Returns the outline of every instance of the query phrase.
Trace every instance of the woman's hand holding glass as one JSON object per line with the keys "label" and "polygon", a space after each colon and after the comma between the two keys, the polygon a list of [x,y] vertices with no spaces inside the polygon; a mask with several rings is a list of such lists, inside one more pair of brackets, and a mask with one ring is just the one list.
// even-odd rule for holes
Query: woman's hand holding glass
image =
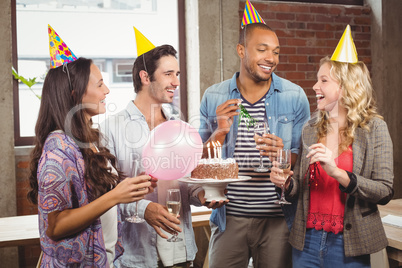
{"label": "woman's hand holding glass", "polygon": [[287,178],[286,179],[283,175],[283,170],[279,168],[279,163],[276,161],[274,161],[271,169],[270,178],[271,182],[275,184],[277,187],[281,188],[282,186],[283,185],[286,191],[288,189],[290,182],[290,177],[294,174],[293,171],[290,171]]}
{"label": "woman's hand holding glass", "polygon": [[151,186],[151,180],[150,182],[151,177],[147,175],[142,175],[137,177],[127,178],[120,182],[112,191],[118,200],[117,204],[118,203],[129,203],[138,201],[144,198],[145,195],[149,193],[149,189]]}
{"label": "woman's hand holding glass", "polygon": [[123,181],[125,181],[129,179],[135,179],[140,178],[146,176],[147,179],[148,177],[149,186],[143,187],[138,187],[136,191],[141,192],[145,191],[145,193],[143,197],[137,200],[135,201],[137,201],[134,206],[134,208],[133,215],[129,217],[125,218],[126,221],[132,223],[140,223],[145,222],[145,219],[139,217],[138,208],[138,201],[144,198],[146,193],[150,192],[150,188],[153,192],[153,186],[156,182],[151,182],[151,178],[149,175],[145,175],[142,171],[140,162],[138,161],[134,161],[132,168],[132,178],[127,178]]}
{"label": "woman's hand holding glass", "polygon": [[[280,199],[275,202],[277,204],[292,204],[286,200],[285,197],[285,189],[289,186],[288,180],[293,173],[291,170],[291,150],[287,149],[281,149],[277,151],[277,157],[276,161],[273,162],[273,166],[271,169],[271,181],[276,185],[281,188],[281,195]],[[278,176],[281,177],[278,182]],[[287,187],[286,186],[287,183]]]}

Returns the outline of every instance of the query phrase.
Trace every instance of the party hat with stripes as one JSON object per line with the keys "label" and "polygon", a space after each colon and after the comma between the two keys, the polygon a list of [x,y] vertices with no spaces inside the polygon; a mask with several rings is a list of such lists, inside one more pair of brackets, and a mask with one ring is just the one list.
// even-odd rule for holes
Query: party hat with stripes
{"label": "party hat with stripes", "polygon": [[265,25],[265,22],[253,6],[250,2],[251,1],[247,0],[244,11],[241,25],[242,30],[247,24],[258,23],[264,23]]}
{"label": "party hat with stripes", "polygon": [[331,58],[332,61],[335,61],[349,63],[354,63],[358,62],[358,58],[356,48],[351,34],[351,30],[350,25],[347,25],[347,26],[334,52]]}

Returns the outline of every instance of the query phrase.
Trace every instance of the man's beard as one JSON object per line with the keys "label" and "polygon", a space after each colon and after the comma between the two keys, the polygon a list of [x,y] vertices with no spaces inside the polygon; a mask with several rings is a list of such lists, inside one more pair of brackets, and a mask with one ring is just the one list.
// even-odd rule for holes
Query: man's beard
{"label": "man's beard", "polygon": [[271,71],[271,75],[267,78],[263,76],[262,76],[256,71],[252,69],[250,63],[249,65],[247,59],[245,62],[245,68],[248,73],[254,78],[255,82],[266,82],[270,80],[273,72],[276,69],[272,68]]}

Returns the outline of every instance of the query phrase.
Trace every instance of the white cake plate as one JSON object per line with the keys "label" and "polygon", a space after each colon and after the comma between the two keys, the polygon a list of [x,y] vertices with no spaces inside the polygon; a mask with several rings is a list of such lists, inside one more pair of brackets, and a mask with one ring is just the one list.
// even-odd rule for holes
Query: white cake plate
{"label": "white cake plate", "polygon": [[205,194],[206,202],[210,202],[214,200],[218,201],[222,200],[226,200],[227,198],[224,193],[224,191],[229,183],[233,183],[246,181],[251,179],[251,177],[249,176],[240,176],[236,179],[232,179],[230,178],[221,180],[215,179],[199,179],[187,177],[178,179],[178,181],[187,183],[192,184],[201,184],[203,189],[205,190]]}

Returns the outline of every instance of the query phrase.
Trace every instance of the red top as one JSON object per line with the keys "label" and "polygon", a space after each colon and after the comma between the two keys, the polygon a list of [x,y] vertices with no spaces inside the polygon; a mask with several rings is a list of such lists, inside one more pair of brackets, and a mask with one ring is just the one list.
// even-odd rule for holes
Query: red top
{"label": "red top", "polygon": [[[336,234],[343,231],[344,223],[344,216],[346,193],[341,192],[339,188],[339,182],[330,176],[324,171],[319,162],[310,165],[310,179],[309,183],[310,187],[310,202],[306,228],[314,228],[317,230],[323,229],[327,232],[331,232]],[[335,159],[336,165],[341,169],[352,172],[353,166],[353,155],[352,148],[350,145],[347,151],[345,151]]]}

